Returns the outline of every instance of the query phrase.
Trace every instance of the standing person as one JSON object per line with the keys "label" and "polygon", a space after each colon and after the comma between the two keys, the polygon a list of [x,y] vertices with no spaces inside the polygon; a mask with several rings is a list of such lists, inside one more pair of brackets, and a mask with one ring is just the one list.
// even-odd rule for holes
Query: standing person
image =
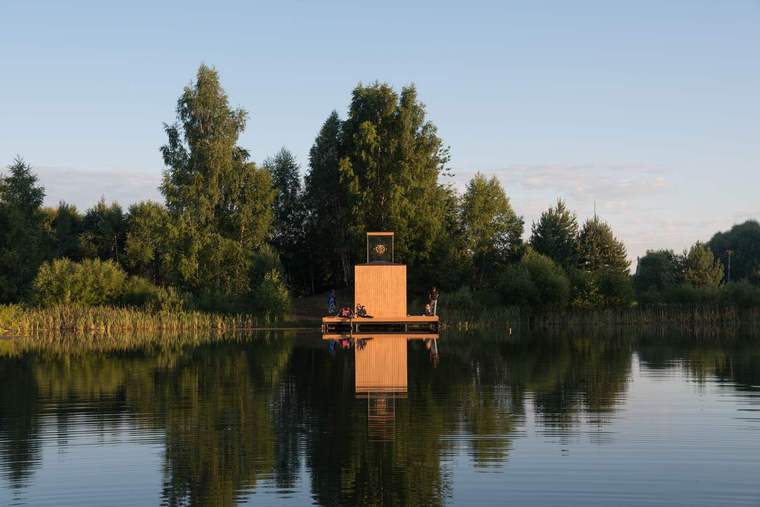
{"label": "standing person", "polygon": [[431,310],[433,316],[437,315],[437,304],[439,295],[437,290],[435,286],[433,286],[428,294],[428,298]]}
{"label": "standing person", "polygon": [[335,291],[332,287],[328,292],[327,299],[328,315],[335,315],[337,306],[336,301]]}

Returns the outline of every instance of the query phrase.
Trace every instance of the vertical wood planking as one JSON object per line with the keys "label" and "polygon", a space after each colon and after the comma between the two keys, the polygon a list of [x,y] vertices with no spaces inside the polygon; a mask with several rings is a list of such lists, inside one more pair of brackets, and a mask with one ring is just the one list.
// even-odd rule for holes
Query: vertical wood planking
{"label": "vertical wood planking", "polygon": [[408,383],[407,378],[407,341],[405,336],[380,336],[367,340],[364,348],[355,347],[355,388],[357,392],[406,391]]}
{"label": "vertical wood planking", "polygon": [[399,317],[407,315],[406,272],[406,265],[355,265],[355,284],[354,305],[360,304],[365,306],[369,315],[376,317]]}

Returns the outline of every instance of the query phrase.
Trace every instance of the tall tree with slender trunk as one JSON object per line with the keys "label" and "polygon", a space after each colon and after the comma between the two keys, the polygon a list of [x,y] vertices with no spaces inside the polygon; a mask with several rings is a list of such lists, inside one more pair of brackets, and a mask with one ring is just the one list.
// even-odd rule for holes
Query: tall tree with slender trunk
{"label": "tall tree with slender trunk", "polygon": [[253,252],[263,244],[269,233],[272,220],[272,204],[275,194],[268,171],[259,168],[251,162],[249,152],[238,145],[238,140],[246,125],[247,112],[230,107],[228,98],[221,86],[217,71],[202,64],[193,84],[185,88],[177,103],[177,123],[164,126],[169,140],[161,149],[166,167],[161,188],[169,211],[175,223],[174,251],[176,256],[172,264],[176,266],[181,283],[196,292],[212,292],[239,296],[250,290],[249,273]]}
{"label": "tall tree with slender trunk", "polygon": [[49,242],[44,226],[45,219],[42,209],[45,192],[43,188],[37,184],[37,177],[32,171],[31,166],[18,156],[9,167],[7,175],[0,174],[0,302],[15,302],[28,296],[32,282],[40,265],[45,259],[49,250]]}

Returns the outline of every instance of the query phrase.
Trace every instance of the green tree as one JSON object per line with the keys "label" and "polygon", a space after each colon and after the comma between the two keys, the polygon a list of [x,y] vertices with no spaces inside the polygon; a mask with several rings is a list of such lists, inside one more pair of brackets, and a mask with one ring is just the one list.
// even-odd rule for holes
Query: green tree
{"label": "green tree", "polygon": [[418,101],[415,86],[406,86],[399,95],[387,84],[376,83],[368,86],[359,85],[354,89],[347,119],[342,124],[342,156],[339,161],[340,187],[346,191],[345,201],[350,203],[352,221],[348,227],[354,238],[356,251],[360,251],[366,230],[387,230],[395,232],[396,257],[414,269],[419,265],[430,261],[433,246],[438,238],[447,232],[443,229],[445,209],[444,195],[437,178],[445,172],[449,157],[435,126],[427,119],[424,105]]}
{"label": "green tree", "polygon": [[683,277],[685,282],[697,288],[711,288],[718,287],[723,280],[724,271],[722,266],[718,260],[714,258],[712,251],[703,243],[697,242],[690,248],[688,252],[684,252],[683,271]]}
{"label": "green tree", "polygon": [[176,265],[183,285],[197,293],[203,292],[235,296],[245,295],[250,289],[248,275],[252,253],[263,244],[269,233],[272,220],[272,205],[275,193],[269,173],[249,161],[249,153],[236,144],[245,127],[247,114],[244,110],[231,108],[215,69],[200,65],[194,84],[185,88],[177,103],[177,123],[165,127],[169,142],[161,148],[166,167],[161,188],[174,223],[176,236],[172,250],[176,257],[172,262]]}
{"label": "green tree", "polygon": [[68,258],[74,260],[79,260],[82,256],[80,240],[80,236],[83,231],[83,218],[75,206],[66,203],[62,201],[54,212],[51,223],[51,232],[53,243],[53,255],[57,258]]}
{"label": "green tree", "polygon": [[543,212],[538,222],[533,223],[530,242],[531,246],[538,252],[549,257],[564,267],[568,268],[577,264],[578,250],[577,240],[578,232],[577,216],[566,208],[565,202],[558,198],[556,205]]}
{"label": "green tree", "polygon": [[513,211],[510,202],[498,180],[494,177],[488,179],[478,172],[468,184],[462,200],[461,208],[462,222],[468,250],[473,258],[475,285],[479,287],[484,285],[487,273],[492,271],[495,265],[503,265],[518,256],[522,245],[523,219]]}
{"label": "green tree", "polygon": [[598,288],[598,293],[600,298],[599,305],[606,307],[621,307],[628,306],[634,302],[634,290],[631,278],[627,273],[615,270],[603,270],[594,273],[595,283]]}
{"label": "green tree", "polygon": [[95,206],[87,211],[82,221],[82,232],[79,239],[82,256],[90,258],[98,258],[102,260],[112,259],[119,262],[123,254],[127,226],[126,217],[119,203],[106,204],[105,198],[101,198]]}
{"label": "green tree", "polygon": [[174,270],[170,263],[171,259],[170,251],[173,234],[171,219],[166,208],[159,203],[148,201],[144,201],[130,206],[128,213],[125,247],[124,263],[130,273],[149,279],[154,283],[163,285],[170,281]]}
{"label": "green tree", "polygon": [[579,266],[586,271],[613,271],[627,274],[629,267],[625,245],[615,238],[609,225],[595,216],[585,222],[578,237]]}
{"label": "green tree", "polygon": [[117,301],[124,292],[127,275],[120,266],[111,260],[103,261],[96,259],[85,259],[80,264],[67,259],[56,259],[41,266],[34,282],[34,300],[43,305],[60,304],[74,304],[97,305],[113,303]]}
{"label": "green tree", "polygon": [[[716,233],[710,240],[707,245],[713,253],[715,257],[723,263],[728,281],[737,281],[745,279],[760,286],[760,223],[754,220],[749,220],[741,224],[734,225],[729,231]],[[728,269],[730,261],[730,270]]]}
{"label": "green tree", "polygon": [[353,244],[349,228],[351,221],[351,208],[349,182],[342,178],[339,167],[343,151],[342,142],[342,122],[334,110],[322,126],[309,154],[309,171],[305,178],[304,201],[306,212],[306,227],[307,243],[310,248],[310,272],[315,274],[316,284],[320,289],[333,284],[347,285],[351,278],[351,265]]}
{"label": "green tree", "polygon": [[306,210],[304,204],[304,198],[299,171],[299,166],[294,156],[287,149],[283,148],[275,156],[266,160],[264,166],[271,174],[272,181],[277,193],[274,203],[274,223],[272,231],[272,243],[278,251],[283,264],[288,283],[301,291],[311,292],[310,259],[310,246],[306,241]]}
{"label": "green tree", "polygon": [[682,260],[671,250],[649,250],[643,257],[639,259],[634,277],[634,286],[640,302],[659,302],[666,291],[680,282],[682,277]]}
{"label": "green tree", "polygon": [[37,185],[37,177],[32,171],[32,167],[18,156],[8,168],[9,175],[0,175],[0,302],[14,302],[28,296],[36,271],[47,255],[49,245],[44,225],[45,217],[42,211],[42,205],[45,193],[43,188]]}
{"label": "green tree", "polygon": [[499,277],[498,289],[502,299],[505,304],[530,306],[536,308],[549,308],[556,309],[565,307],[569,301],[570,289],[569,279],[561,267],[550,258],[529,248],[519,263],[509,265]]}

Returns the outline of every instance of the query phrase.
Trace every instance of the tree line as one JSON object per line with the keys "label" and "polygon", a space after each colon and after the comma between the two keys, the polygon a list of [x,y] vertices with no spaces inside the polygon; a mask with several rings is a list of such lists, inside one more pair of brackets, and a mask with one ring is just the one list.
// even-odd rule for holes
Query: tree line
{"label": "tree line", "polygon": [[760,305],[760,224],[751,220],[679,254],[665,250],[646,252],[631,275],[626,250],[609,225],[596,215],[581,223],[561,199],[543,213],[524,240],[525,224],[497,179],[476,173],[461,194],[449,183],[449,151],[411,85],[396,91],[386,83],[360,84],[353,90],[345,119],[333,110],[323,123],[310,150],[304,177],[297,159],[286,148],[258,165],[238,142],[248,118],[245,110],[232,107],[215,70],[203,65],[178,99],[176,122],[165,125],[166,143],[160,149],[166,167],[160,189],[165,202],[142,201],[127,208],[102,200],[84,213],[63,202],[56,208],[43,208],[44,191],[28,163],[18,157],[0,181],[0,302],[34,301],[39,303],[134,304],[165,308],[192,307],[205,310],[285,312],[291,295],[309,295],[352,284],[353,263],[361,262],[366,230],[388,230],[396,233],[396,258],[408,265],[411,291],[421,294],[432,285],[483,304],[521,305],[536,308],[587,308],[649,303],[725,301]]}

